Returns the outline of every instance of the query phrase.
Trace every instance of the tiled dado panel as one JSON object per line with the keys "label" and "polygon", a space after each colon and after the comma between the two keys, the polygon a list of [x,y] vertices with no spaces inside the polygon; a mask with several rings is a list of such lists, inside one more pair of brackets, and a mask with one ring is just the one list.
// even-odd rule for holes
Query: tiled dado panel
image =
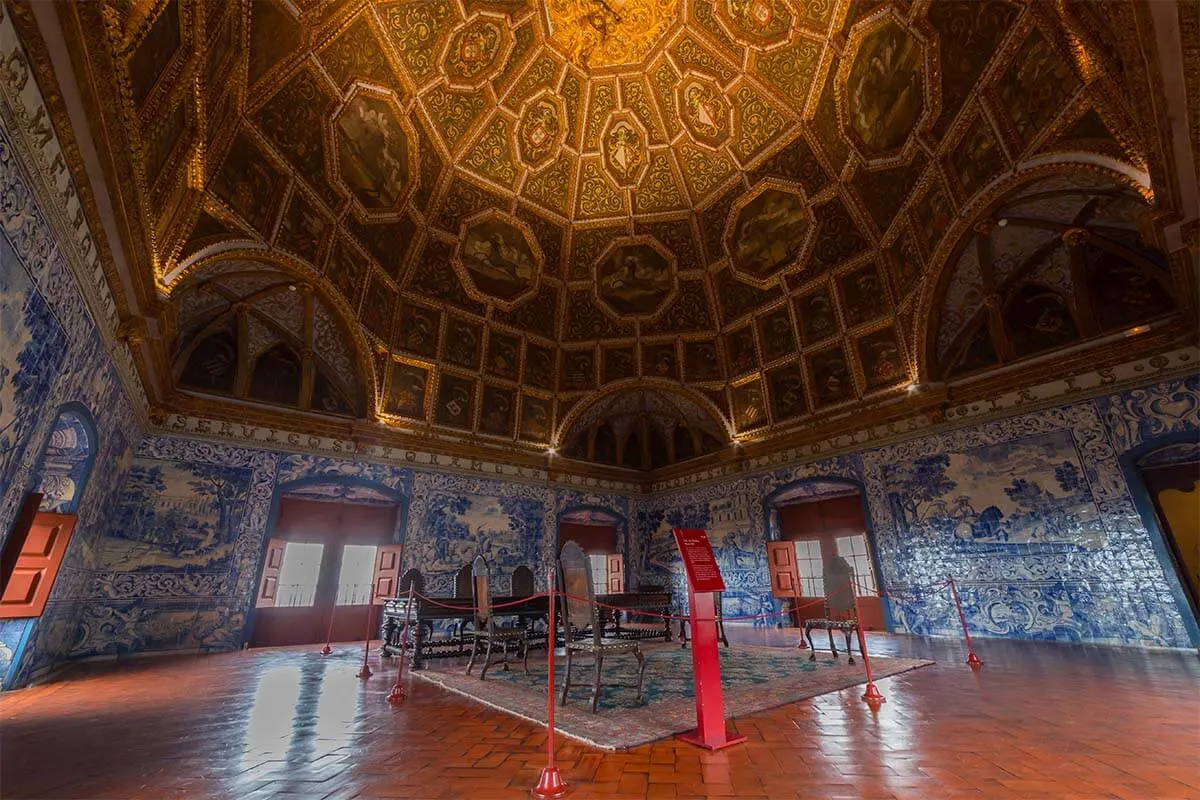
{"label": "tiled dado panel", "polygon": [[542,586],[554,551],[559,513],[578,507],[605,509],[625,519],[630,515],[629,500],[619,496],[586,494],[558,488],[311,455],[287,454],[174,437],[146,436],[141,442],[127,480],[111,512],[96,563],[83,582],[70,657],[175,649],[219,650],[239,647],[243,640],[276,498],[295,491],[311,497],[318,486],[372,487],[396,498],[404,511],[395,537],[404,542],[403,569],[416,566],[425,574],[427,592],[452,595],[456,571],[481,553],[492,567],[496,593],[507,592],[513,569],[520,564],[541,565],[535,572]]}
{"label": "tiled dado panel", "polygon": [[922,589],[956,577],[971,633],[979,635],[1172,647],[1189,647],[1188,628],[1175,597],[1175,579],[1163,566],[1119,464],[1120,455],[1161,437],[1200,433],[1200,376],[1192,376],[1057,408],[945,432],[827,460],[653,497],[639,507],[636,534],[647,543],[636,569],[642,580],[671,581],[681,593],[683,579],[669,528],[680,526],[707,528],[726,573],[735,614],[773,609],[763,553],[771,515],[763,499],[794,482],[829,477],[847,478],[864,486],[872,524],[876,561],[885,589],[914,598],[889,602],[894,629],[925,634],[962,635],[948,590],[923,595]]}
{"label": "tiled dado panel", "polygon": [[0,290],[0,536],[7,536],[25,493],[38,484],[38,464],[59,406],[75,402],[87,408],[94,420],[98,437],[95,464],[77,507],[80,520],[45,612],[39,620],[0,620],[0,676],[5,687],[22,684],[32,673],[58,660],[70,649],[82,576],[93,564],[105,512],[110,509],[141,434],[140,424],[52,231],[32,192],[8,129],[0,127]]}

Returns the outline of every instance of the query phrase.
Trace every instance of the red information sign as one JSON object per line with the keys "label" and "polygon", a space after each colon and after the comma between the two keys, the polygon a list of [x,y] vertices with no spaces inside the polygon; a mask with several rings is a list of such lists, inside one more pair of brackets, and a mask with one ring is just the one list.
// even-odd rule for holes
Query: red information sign
{"label": "red information sign", "polygon": [[745,741],[745,736],[730,734],[725,725],[719,655],[717,649],[714,598],[726,588],[705,530],[676,528],[673,532],[688,575],[688,598],[693,635],[692,648],[697,724],[696,731],[680,735],[679,739],[710,750],[720,749]]}
{"label": "red information sign", "polygon": [[695,592],[705,592],[724,591],[726,587],[722,577],[706,532],[700,529],[686,529],[674,528],[673,533],[686,569],[690,587]]}

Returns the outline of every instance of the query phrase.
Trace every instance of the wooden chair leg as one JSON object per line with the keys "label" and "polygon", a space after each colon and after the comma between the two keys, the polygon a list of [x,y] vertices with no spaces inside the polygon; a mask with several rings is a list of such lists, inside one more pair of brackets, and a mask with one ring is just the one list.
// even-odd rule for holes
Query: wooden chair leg
{"label": "wooden chair leg", "polygon": [[[569,647],[566,648],[566,668],[562,692],[560,701],[560,705],[565,706],[567,702],[568,694],[571,683],[571,678],[573,662],[572,649]],[[553,658],[553,651],[552,649],[549,657]]]}
{"label": "wooden chair leg", "polygon": [[479,641],[477,637],[473,639],[471,655],[466,670],[466,674],[470,674],[475,662],[476,656],[478,651]]}
{"label": "wooden chair leg", "polygon": [[806,626],[804,630],[804,635],[808,643],[809,649],[809,661],[816,661],[815,646],[812,637],[812,630],[810,627]]}
{"label": "wooden chair leg", "polygon": [[852,665],[855,664],[855,661],[851,647],[851,639],[852,629],[846,628],[844,632],[845,634],[845,644],[848,657],[848,663]]}
{"label": "wooden chair leg", "polygon": [[[529,639],[527,630],[525,634],[522,638],[522,646],[523,668],[524,674],[528,675],[529,671],[528,666]],[[551,649],[549,656],[551,659],[553,656],[553,652]]]}
{"label": "wooden chair leg", "polygon": [[646,660],[644,654],[639,650],[635,650],[634,654],[639,663],[636,701],[638,705],[645,705],[645,700],[643,688],[644,686],[644,675],[646,667]]}
{"label": "wooden chair leg", "polygon": [[492,640],[490,636],[487,639],[487,646],[480,676],[480,680],[484,680],[488,669],[491,665]]}
{"label": "wooden chair leg", "polygon": [[835,659],[838,657],[838,652],[835,645],[832,628],[828,628],[827,631],[829,640],[829,644],[832,654]]}
{"label": "wooden chair leg", "polygon": [[598,651],[595,655],[595,664],[594,687],[591,706],[591,712],[596,714],[601,691],[601,681],[603,656]]}
{"label": "wooden chair leg", "polygon": [[507,639],[502,641],[502,671],[506,672],[509,670],[508,655],[509,643]]}

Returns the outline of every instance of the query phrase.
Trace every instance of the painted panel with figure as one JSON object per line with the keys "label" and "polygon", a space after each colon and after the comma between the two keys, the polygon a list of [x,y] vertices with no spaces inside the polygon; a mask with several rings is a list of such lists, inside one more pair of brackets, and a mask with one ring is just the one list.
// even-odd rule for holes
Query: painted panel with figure
{"label": "painted panel with figure", "polygon": [[1019,546],[1025,551],[1032,545],[1094,549],[1104,545],[1105,535],[1089,484],[1084,474],[1070,430],[1060,430],[1050,434],[981,447],[964,452],[921,456],[911,463],[887,465],[882,474],[893,489],[887,498],[902,535],[935,537],[948,547],[999,551]]}
{"label": "painted panel with figure", "polygon": [[769,187],[755,196],[738,212],[731,224],[731,230],[727,244],[734,265],[739,271],[758,279],[767,279],[780,270],[791,266],[801,253],[812,225],[802,196],[795,192]]}
{"label": "painted panel with figure", "polygon": [[63,331],[46,302],[37,291],[6,237],[0,235],[0,498],[7,489],[34,428],[65,357],[66,343]]}
{"label": "painted panel with figure", "polygon": [[541,265],[541,252],[532,245],[523,230],[512,222],[497,216],[487,216],[467,225],[456,254],[471,281],[479,292],[506,301],[512,301],[530,289],[533,285]]}
{"label": "painted panel with figure", "polygon": [[668,257],[650,244],[636,242],[619,245],[611,249],[600,262],[597,268],[598,291],[600,298],[620,315],[639,315],[650,314],[659,309],[672,289],[672,265]]}
{"label": "painted panel with figure", "polygon": [[118,504],[111,516],[101,558],[104,568],[118,568],[126,572],[141,571],[154,572],[175,571],[185,568],[198,571],[225,572],[232,566],[235,542],[249,498],[251,470],[246,468],[199,464],[184,464],[139,458],[131,468]]}

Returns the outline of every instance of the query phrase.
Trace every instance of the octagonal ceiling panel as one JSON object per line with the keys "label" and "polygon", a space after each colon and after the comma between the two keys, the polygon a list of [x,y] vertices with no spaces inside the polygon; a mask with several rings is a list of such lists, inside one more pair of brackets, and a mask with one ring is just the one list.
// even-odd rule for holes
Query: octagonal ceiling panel
{"label": "octagonal ceiling panel", "polygon": [[463,230],[455,256],[456,265],[477,294],[509,306],[532,291],[543,262],[542,252],[528,228],[520,221],[493,211],[488,211],[464,223]]}
{"label": "octagonal ceiling panel", "polygon": [[670,296],[674,286],[673,257],[663,246],[651,237],[636,237],[617,241],[601,257],[596,267],[596,282],[598,297],[619,316],[652,316],[660,311]]}
{"label": "octagonal ceiling panel", "polygon": [[855,28],[848,45],[849,57],[842,61],[837,78],[838,119],[843,134],[864,160],[869,161],[899,156],[929,112],[926,85],[931,75],[924,40],[891,11]]}
{"label": "octagonal ceiling panel", "polygon": [[397,216],[402,210],[405,202],[413,191],[418,170],[415,134],[407,118],[391,95],[376,92],[361,85],[356,87],[345,104],[333,117],[333,132],[336,174],[341,184],[368,215]]}
{"label": "octagonal ceiling panel", "polygon": [[[845,0],[547,0],[360,0],[354,3],[160,1],[155,3],[72,5],[88,47],[108,47],[115,74],[88,75],[84,85],[116,87],[102,105],[128,137],[136,185],[119,187],[146,231],[146,268],[163,284],[223,249],[256,247],[335,300],[313,323],[352,314],[366,351],[352,356],[374,367],[378,417],[409,430],[463,429],[534,448],[552,445],[563,421],[601,386],[629,381],[687,383],[719,406],[740,438],[894,391],[898,352],[918,341],[913,310],[946,251],[942,238],[965,202],[979,202],[996,176],[1063,131],[1091,100],[1052,17],[1016,0],[862,3]],[[1095,110],[1102,130],[1120,120]],[[1124,152],[1114,137],[1104,152]]]}

